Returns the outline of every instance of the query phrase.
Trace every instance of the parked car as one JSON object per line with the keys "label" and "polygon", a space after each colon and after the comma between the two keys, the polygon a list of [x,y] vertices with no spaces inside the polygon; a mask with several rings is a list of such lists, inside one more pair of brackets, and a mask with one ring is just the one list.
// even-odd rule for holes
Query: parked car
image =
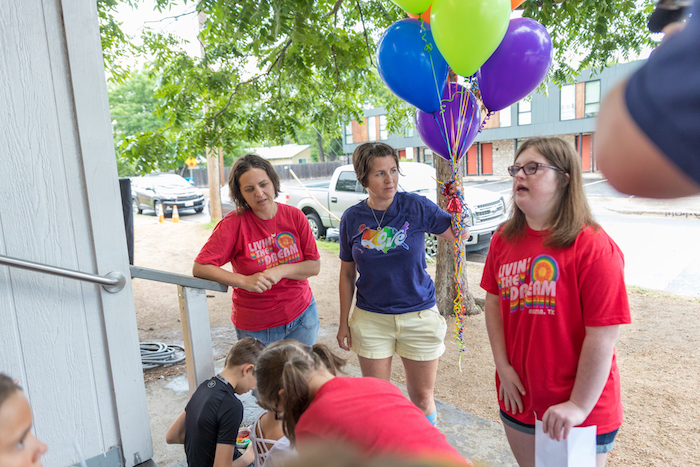
{"label": "parked car", "polygon": [[174,174],[154,174],[142,177],[132,178],[132,201],[134,211],[140,214],[145,209],[157,210],[158,204],[163,207],[164,212],[171,211],[173,206],[177,206],[179,212],[190,208],[198,213],[204,211],[205,197],[181,176]]}
{"label": "parked car", "polygon": [[[325,236],[328,229],[338,228],[339,222],[325,210],[330,211],[336,218],[341,218],[344,211],[351,206],[368,197],[366,191],[357,180],[352,164],[337,167],[329,183],[323,185],[315,184],[307,185],[307,190],[300,188],[288,189],[280,195],[278,199],[302,210],[305,214],[316,238]],[[467,221],[470,226],[470,236],[465,242],[467,252],[486,248],[493,234],[500,224],[506,220],[505,202],[502,196],[480,188],[464,187],[464,196],[466,203],[470,209],[470,216]],[[436,169],[425,164],[413,162],[402,162],[400,165],[399,190],[423,195],[435,203],[437,196]],[[435,256],[437,249],[437,237],[433,235],[426,235],[426,253],[431,256]]]}

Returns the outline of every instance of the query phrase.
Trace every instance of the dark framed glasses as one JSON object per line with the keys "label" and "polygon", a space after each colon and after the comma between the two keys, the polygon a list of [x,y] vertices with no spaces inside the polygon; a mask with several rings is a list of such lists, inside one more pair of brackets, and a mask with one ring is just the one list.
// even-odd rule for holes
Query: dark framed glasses
{"label": "dark framed glasses", "polygon": [[536,163],[532,162],[524,165],[525,166],[513,165],[508,167],[507,169],[510,176],[515,177],[521,169],[524,171],[525,175],[531,175],[536,173],[539,167],[544,167],[553,169],[558,170],[563,172],[563,170],[558,167],[540,163]]}

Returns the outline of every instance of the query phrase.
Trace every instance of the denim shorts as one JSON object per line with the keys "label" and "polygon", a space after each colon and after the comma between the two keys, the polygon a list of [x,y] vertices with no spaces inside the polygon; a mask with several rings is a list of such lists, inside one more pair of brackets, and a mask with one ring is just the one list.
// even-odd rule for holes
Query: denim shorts
{"label": "denim shorts", "polygon": [[[535,435],[535,425],[532,425],[523,423],[509,415],[501,409],[500,412],[500,417],[504,424],[520,432],[528,434]],[[597,454],[608,453],[614,448],[614,442],[618,429],[608,433],[596,435],[596,450]]]}
{"label": "denim shorts", "polygon": [[285,339],[294,339],[308,345],[315,345],[320,324],[317,307],[313,296],[310,304],[302,314],[288,324],[272,328],[256,331],[251,331],[236,329],[238,339],[248,336],[253,337],[259,340],[266,346],[273,342]]}
{"label": "denim shorts", "polygon": [[400,314],[384,314],[367,311],[355,307],[349,322],[352,340],[352,350],[362,357],[372,359],[381,359],[391,357],[395,354],[407,359],[417,361],[431,361],[440,357],[445,351],[444,339],[446,334],[447,327],[445,319],[440,314],[435,305],[431,309]]}

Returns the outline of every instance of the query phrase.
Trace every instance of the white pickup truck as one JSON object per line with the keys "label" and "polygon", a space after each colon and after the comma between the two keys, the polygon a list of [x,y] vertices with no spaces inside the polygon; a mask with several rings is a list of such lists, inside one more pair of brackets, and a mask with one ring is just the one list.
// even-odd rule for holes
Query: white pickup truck
{"label": "white pickup truck", "polygon": [[[335,169],[330,182],[305,184],[306,190],[300,186],[296,188],[286,188],[277,199],[290,205],[295,206],[304,212],[316,238],[326,236],[327,228],[338,228],[339,222],[318,205],[320,204],[338,218],[351,206],[369,197],[357,179],[352,165],[344,165]],[[464,198],[471,211],[471,215],[467,222],[470,226],[470,236],[465,243],[467,251],[478,250],[487,247],[496,228],[506,219],[505,203],[503,197],[483,189],[465,187]],[[401,162],[400,167],[399,190],[421,194],[436,203],[436,170],[429,165],[413,162]],[[426,253],[431,256],[436,255],[437,239],[434,235],[426,235]]]}

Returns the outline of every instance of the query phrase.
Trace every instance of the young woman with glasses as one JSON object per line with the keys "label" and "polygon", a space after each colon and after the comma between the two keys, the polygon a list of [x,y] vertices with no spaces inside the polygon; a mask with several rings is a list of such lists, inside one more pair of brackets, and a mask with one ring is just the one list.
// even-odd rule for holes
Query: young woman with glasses
{"label": "young woman with glasses", "polygon": [[484,270],[481,285],[487,292],[485,307],[486,325],[496,366],[496,380],[501,416],[509,443],[520,466],[535,466],[535,418],[542,420],[544,432],[553,439],[565,439],[574,426],[597,426],[597,466],[603,466],[623,417],[615,345],[620,325],[631,321],[623,274],[624,260],[619,248],[594,220],[585,197],[579,159],[572,146],[559,138],[533,138],[524,142],[517,152],[514,165],[507,169],[513,178],[512,216],[493,237]]}

